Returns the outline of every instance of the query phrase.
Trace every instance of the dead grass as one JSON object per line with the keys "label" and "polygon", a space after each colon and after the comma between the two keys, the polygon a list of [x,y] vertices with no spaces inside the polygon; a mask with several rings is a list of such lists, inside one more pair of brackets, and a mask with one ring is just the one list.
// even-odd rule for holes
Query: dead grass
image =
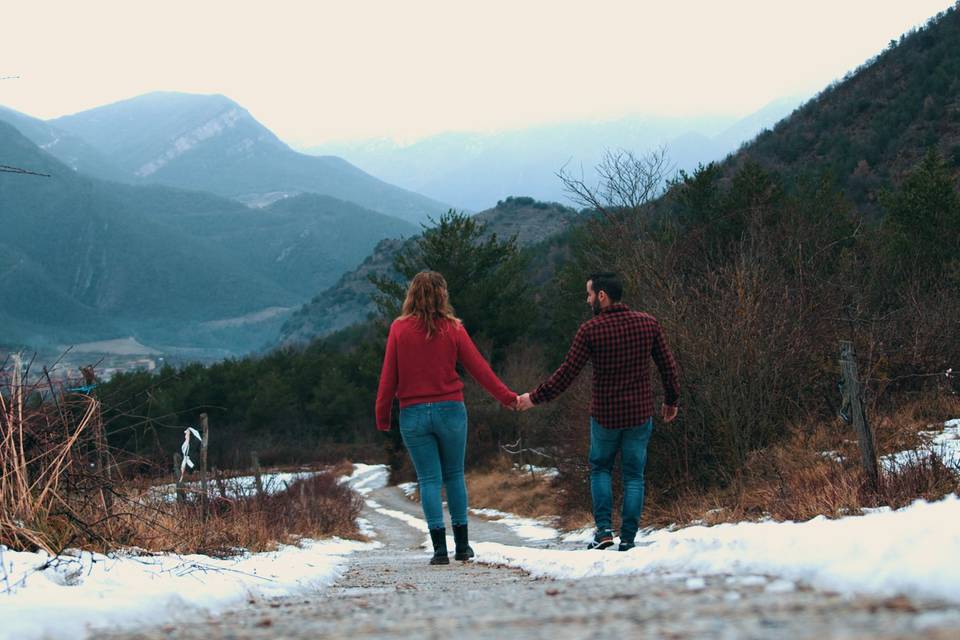
{"label": "dead grass", "polygon": [[[530,518],[549,517],[556,517],[560,510],[557,498],[559,491],[551,479],[541,474],[521,472],[514,468],[510,459],[501,457],[489,469],[468,471],[465,475],[470,507],[480,509],[489,508]],[[419,501],[419,491],[415,491],[408,497],[414,501]]]}
{"label": "dead grass", "polygon": [[549,479],[537,474],[522,473],[514,469],[510,460],[500,458],[492,468],[467,472],[466,478],[469,500],[473,508],[490,508],[532,518],[551,516],[556,516],[559,511],[559,506],[557,502],[558,490]]}
{"label": "dead grass", "polygon": [[[745,469],[725,487],[702,493],[687,489],[671,496],[654,486],[650,487],[644,519],[644,526],[663,526],[679,523],[716,524],[769,517],[775,520],[803,521],[821,515],[832,517],[859,513],[862,509],[883,506],[900,509],[917,499],[935,500],[954,492],[960,492],[960,480],[956,470],[948,469],[937,455],[916,458],[893,473],[883,473],[881,490],[877,493],[868,490],[859,462],[859,450],[851,428],[837,421],[792,430],[794,435],[782,443],[752,454]],[[960,401],[949,397],[938,400],[928,399],[909,404],[875,421],[875,433],[879,455],[915,448],[922,443],[916,432],[937,427],[945,418],[960,415]],[[841,461],[823,452],[834,452],[841,457]]]}
{"label": "dead grass", "polygon": [[361,539],[356,527],[356,520],[363,505],[362,497],[338,482],[338,474],[323,472],[290,483],[285,489],[272,494],[230,497],[222,493],[211,498],[206,513],[198,495],[183,503],[174,502],[159,504],[148,500],[132,509],[129,517],[118,518],[118,529],[114,534],[114,540],[124,546],[135,546],[150,550],[213,555],[230,555],[240,549],[255,551],[273,550],[278,544],[296,543],[300,538],[322,538],[332,536]]}
{"label": "dead grass", "polygon": [[334,536],[360,538],[355,521],[362,507],[362,498],[337,481],[338,475],[349,473],[351,466],[346,460],[331,466],[328,470],[293,482],[278,492],[257,492],[240,498],[227,495],[222,482],[211,482],[211,494],[206,502],[196,495],[174,502],[148,483],[127,480],[107,443],[98,399],[90,395],[64,392],[49,383],[26,383],[30,375],[22,373],[18,359],[6,370],[0,368],[0,543],[16,550],[43,549],[54,555],[71,546],[100,551],[134,547],[145,550],[228,555],[241,549],[260,551],[307,537],[316,538]]}
{"label": "dead grass", "polygon": [[[791,435],[779,443],[751,453],[743,469],[720,486],[708,490],[698,489],[695,482],[680,482],[659,476],[647,466],[647,495],[642,526],[662,526],[697,523],[712,524],[769,518],[776,520],[803,521],[821,515],[837,517],[880,506],[903,507],[918,499],[934,500],[960,490],[957,470],[948,469],[937,456],[919,457],[893,473],[884,473],[880,493],[868,490],[859,464],[860,454],[853,428],[835,419],[826,422],[792,425],[785,428]],[[561,450],[560,479],[548,482],[515,472],[508,461],[500,460],[490,469],[469,471],[467,477],[471,506],[494,508],[531,517],[560,514],[560,525],[568,530],[592,524],[587,457],[588,442],[581,430],[571,429]],[[871,417],[879,456],[914,449],[923,443],[917,432],[938,429],[944,420],[960,416],[960,398],[946,394],[932,394],[901,405],[892,411]],[[615,498],[619,500],[619,468],[614,475]]]}

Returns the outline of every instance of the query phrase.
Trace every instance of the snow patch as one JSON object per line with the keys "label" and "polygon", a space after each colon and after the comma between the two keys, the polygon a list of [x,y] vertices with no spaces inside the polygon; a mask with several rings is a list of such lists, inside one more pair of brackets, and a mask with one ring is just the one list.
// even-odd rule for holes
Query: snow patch
{"label": "snow patch", "polygon": [[779,580],[767,588],[775,590],[793,589],[798,581],[818,588],[845,593],[870,593],[888,597],[898,594],[960,602],[960,527],[960,498],[953,494],[938,502],[917,501],[904,509],[829,520],[821,516],[805,522],[747,522],[644,532],[637,547],[628,553],[529,548],[482,542],[475,544],[479,561],[522,568],[536,576],[571,579],[601,576],[679,572],[701,576],[739,574],[742,586],[759,581],[758,574],[777,576]]}
{"label": "snow patch", "polygon": [[510,528],[516,535],[527,540],[537,541],[550,540],[557,538],[560,534],[558,530],[549,524],[541,520],[520,517],[516,515],[493,509],[469,509],[472,513],[489,518]]}
{"label": "snow patch", "polygon": [[360,463],[356,463],[352,474],[341,479],[341,482],[345,483],[352,489],[361,495],[365,496],[375,490],[380,489],[386,486],[389,478],[389,470],[388,466],[383,464],[377,465],[371,465]]}
{"label": "snow patch", "polygon": [[919,449],[902,451],[881,457],[881,465],[884,470],[892,473],[915,462],[927,460],[933,453],[937,454],[948,468],[960,473],[960,419],[955,419],[945,422],[941,431],[924,431],[917,433],[925,442]]}
{"label": "snow patch", "polygon": [[559,473],[558,469],[551,467],[541,467],[528,464],[522,465],[517,464],[513,467],[519,472],[537,475],[547,479],[551,479],[557,477]]}
{"label": "snow patch", "polygon": [[266,598],[308,592],[330,585],[341,575],[346,556],[356,551],[376,548],[380,543],[363,543],[333,539],[322,541],[304,540],[301,547],[285,546],[274,552],[252,554],[226,559],[197,555],[180,556],[169,554],[148,555],[79,553],[52,558],[43,553],[31,553],[0,550],[5,578],[0,580],[0,639],[65,638],[86,637],[88,629],[125,627],[176,621],[199,610],[215,612],[240,604],[251,598]]}
{"label": "snow patch", "polygon": [[217,136],[227,129],[234,127],[243,117],[242,110],[233,108],[174,140],[169,148],[154,160],[145,164],[135,171],[136,176],[145,177],[156,172],[171,161],[191,150],[199,143],[207,139]]}

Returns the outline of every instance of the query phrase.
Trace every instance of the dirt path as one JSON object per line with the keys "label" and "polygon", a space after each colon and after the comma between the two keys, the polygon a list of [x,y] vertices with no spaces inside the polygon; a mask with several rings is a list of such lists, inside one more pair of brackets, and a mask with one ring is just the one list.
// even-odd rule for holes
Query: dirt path
{"label": "dirt path", "polygon": [[[374,527],[382,548],[352,555],[347,571],[335,586],[307,597],[294,597],[254,603],[225,615],[188,620],[186,625],[149,628],[130,633],[96,635],[114,640],[181,638],[209,640],[279,638],[376,638],[412,640],[422,638],[489,639],[544,638],[710,638],[957,638],[960,627],[960,608],[940,604],[863,598],[852,599],[802,588],[785,593],[777,591],[774,580],[730,586],[724,576],[704,578],[702,584],[690,583],[687,578],[658,575],[559,581],[535,579],[518,570],[472,563],[435,567],[427,566],[428,552],[421,547],[426,535],[400,519],[371,508],[369,504],[422,519],[418,505],[407,500],[394,486],[370,492],[364,515]],[[514,545],[526,544],[504,525],[473,518],[470,530],[476,539]]]}

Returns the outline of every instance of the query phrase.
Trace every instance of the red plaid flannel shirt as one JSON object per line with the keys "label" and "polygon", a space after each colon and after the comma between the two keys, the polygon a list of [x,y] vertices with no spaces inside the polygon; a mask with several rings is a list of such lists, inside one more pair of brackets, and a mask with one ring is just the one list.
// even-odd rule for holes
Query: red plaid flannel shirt
{"label": "red plaid flannel shirt", "polygon": [[654,414],[649,362],[651,357],[657,366],[665,393],[665,404],[675,405],[679,397],[678,367],[666,343],[661,327],[655,318],[648,314],[631,310],[624,304],[616,303],[602,310],[600,314],[581,325],[564,361],[556,371],[531,394],[532,403],[538,404],[552,400],[568,388],[589,360],[593,366],[593,385],[591,415],[603,427],[614,429],[640,426]]}

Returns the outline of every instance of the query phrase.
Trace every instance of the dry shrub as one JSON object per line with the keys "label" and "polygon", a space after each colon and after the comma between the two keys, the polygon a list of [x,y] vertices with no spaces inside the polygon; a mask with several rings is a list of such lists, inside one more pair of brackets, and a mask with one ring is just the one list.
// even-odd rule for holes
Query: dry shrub
{"label": "dry shrub", "polygon": [[932,451],[927,455],[914,457],[898,467],[894,472],[884,474],[880,494],[881,503],[895,509],[905,506],[918,499],[931,501],[939,499],[948,494],[960,492],[960,469],[950,469],[936,451]]}
{"label": "dry shrub", "polygon": [[960,417],[960,396],[944,393],[928,393],[921,394],[919,398],[903,402],[876,416],[867,416],[874,432],[876,446],[879,454],[884,455],[895,452],[915,449],[924,443],[918,432],[925,431],[936,431],[942,428],[942,424],[945,419]]}
{"label": "dry shrub", "polygon": [[558,509],[558,492],[551,480],[538,473],[520,472],[514,468],[512,459],[508,457],[501,457],[496,464],[485,470],[473,470],[466,475],[467,488],[471,506],[482,508],[491,508],[532,518],[557,515]]}
{"label": "dry shrub", "polygon": [[135,546],[154,551],[168,551],[180,553],[204,553],[210,555],[229,555],[243,549],[254,551],[270,550],[280,543],[293,543],[302,538],[321,538],[331,536],[359,539],[356,522],[363,505],[363,498],[338,481],[338,476],[326,471],[304,478],[298,479],[279,492],[231,497],[222,493],[210,499],[206,514],[198,495],[185,503],[141,503],[138,512],[119,519],[124,527],[123,537],[117,542],[125,546]]}
{"label": "dry shrub", "polygon": [[[666,526],[672,524],[734,522],[768,517],[777,520],[803,521],[821,515],[833,517],[859,513],[862,509],[883,506],[900,509],[917,499],[935,500],[960,489],[960,470],[949,470],[937,454],[915,456],[894,471],[883,473],[880,491],[876,494],[869,489],[859,462],[860,454],[857,443],[852,438],[851,427],[835,421],[816,425],[809,429],[793,428],[789,440],[753,453],[743,471],[728,486],[701,491],[688,487],[678,495],[667,495],[655,485],[649,494],[644,520],[646,526]],[[930,426],[927,421],[907,422],[894,430],[894,418],[883,420],[885,427],[877,432],[890,433],[889,440],[906,439],[906,435]],[[898,416],[922,416],[925,412],[919,408],[904,408]]]}
{"label": "dry shrub", "polygon": [[[232,498],[222,492],[206,505],[198,498],[169,503],[154,490],[144,491],[141,483],[125,480],[106,442],[99,403],[93,396],[63,392],[49,383],[27,383],[29,372],[23,373],[16,357],[11,368],[0,372],[0,543],[19,550],[43,549],[55,555],[70,545],[105,551],[121,547],[183,552],[230,553],[242,548],[258,551],[302,537],[357,536],[355,520],[363,504],[359,496],[338,482],[335,474],[327,471],[295,482],[278,493]],[[348,463],[339,463],[335,471],[348,469]]]}
{"label": "dry shrub", "polygon": [[19,357],[13,356],[9,367],[0,370],[0,543],[16,549],[42,548],[48,551],[58,550],[79,536],[101,536],[84,523],[108,521],[113,502],[109,475],[105,468],[108,464],[98,401],[87,396],[77,394],[61,395],[57,403],[44,403],[40,383],[29,383],[29,367],[24,372]]}

